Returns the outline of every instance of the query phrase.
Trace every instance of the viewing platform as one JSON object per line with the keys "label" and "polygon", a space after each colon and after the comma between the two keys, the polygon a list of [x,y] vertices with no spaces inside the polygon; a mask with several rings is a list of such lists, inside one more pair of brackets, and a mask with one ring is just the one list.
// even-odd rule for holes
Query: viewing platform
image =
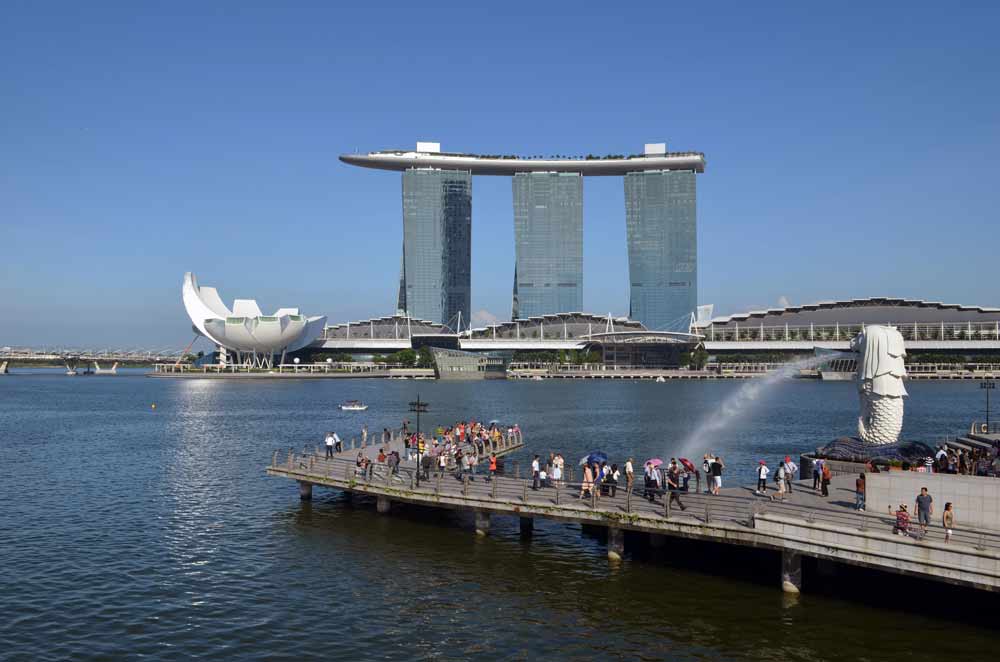
{"label": "viewing platform", "polygon": [[620,559],[625,552],[624,531],[629,531],[669,538],[684,538],[772,550],[780,554],[781,565],[775,568],[775,578],[785,591],[798,592],[802,585],[802,556],[810,557],[990,591],[1000,589],[1000,531],[957,531],[951,541],[945,544],[940,526],[934,526],[920,539],[892,534],[893,518],[886,513],[854,511],[853,476],[834,477],[830,498],[825,500],[799,482],[786,502],[775,502],[756,496],[748,487],[725,488],[720,496],[680,491],[686,510],[681,511],[660,493],[650,502],[640,492],[619,488],[615,496],[599,495],[596,489],[589,498],[580,499],[580,483],[573,480],[573,468],[568,467],[568,481],[533,490],[531,480],[520,477],[520,467],[491,481],[484,477],[434,472],[418,482],[414,469],[401,467],[397,474],[390,474],[383,465],[369,477],[360,472],[351,458],[353,447],[329,460],[310,450],[276,452],[265,473],[298,481],[301,499],[311,499],[313,485],[374,497],[379,513],[389,513],[393,502],[472,512],[477,535],[488,535],[492,515],[520,517],[521,533],[530,534],[535,517],[607,529],[608,558]]}

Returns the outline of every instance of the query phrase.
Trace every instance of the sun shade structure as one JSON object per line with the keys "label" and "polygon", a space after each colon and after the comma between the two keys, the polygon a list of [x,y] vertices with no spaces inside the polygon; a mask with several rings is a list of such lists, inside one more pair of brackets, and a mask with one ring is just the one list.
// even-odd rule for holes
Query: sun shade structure
{"label": "sun shade structure", "polygon": [[285,354],[305,347],[322,334],[327,318],[323,316],[307,317],[299,313],[298,308],[280,308],[271,315],[263,315],[256,301],[251,299],[235,299],[231,310],[224,304],[215,288],[199,286],[195,274],[186,272],[181,292],[185,308],[192,322],[195,332],[209,339],[220,348],[220,360],[227,363],[264,368],[273,367],[274,354]]}

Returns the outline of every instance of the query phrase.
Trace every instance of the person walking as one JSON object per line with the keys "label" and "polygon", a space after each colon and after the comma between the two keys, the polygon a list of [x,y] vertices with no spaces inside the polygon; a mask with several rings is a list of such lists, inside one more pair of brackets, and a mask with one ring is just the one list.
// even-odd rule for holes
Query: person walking
{"label": "person walking", "polygon": [[947,543],[951,540],[953,531],[954,521],[954,514],[953,507],[951,502],[946,502],[942,516],[942,523],[945,530],[945,538],[944,542]]}
{"label": "person walking", "polygon": [[756,470],[757,478],[757,486],[755,492],[757,494],[766,495],[767,477],[770,471],[766,464],[765,460],[760,460]]}
{"label": "person walking", "polygon": [[792,485],[795,475],[799,469],[798,465],[793,461],[789,455],[784,458],[785,477],[786,489],[790,495],[792,492]]}
{"label": "person walking", "polygon": [[856,481],[856,511],[865,511],[865,501],[866,493],[865,489],[866,485],[865,473],[860,473]]}
{"label": "person walking", "polygon": [[561,485],[563,470],[563,460],[561,454],[556,454],[552,462],[552,470],[551,477],[553,482],[557,485]]}
{"label": "person walking", "polygon": [[620,477],[620,472],[617,464],[612,464],[609,479],[609,489],[611,497],[615,497],[619,483]]}
{"label": "person walking", "polygon": [[813,470],[813,484],[812,488],[814,491],[818,489],[820,484],[821,478],[821,472],[823,464],[823,459],[818,459],[813,462],[812,468]]}
{"label": "person walking", "polygon": [[[785,501],[787,483],[786,466],[784,462],[778,462],[774,480],[775,480],[778,492],[777,499],[781,501]],[[775,496],[771,498],[774,500]]]}
{"label": "person walking", "polygon": [[539,455],[535,454],[531,464],[532,474],[532,490],[538,491],[540,480],[540,468]]}
{"label": "person walking", "polygon": [[713,481],[711,474],[711,469],[712,459],[708,453],[703,456],[702,473],[705,477],[706,489],[705,493],[712,493]]}
{"label": "person walking", "polygon": [[334,440],[332,432],[328,432],[325,437],[325,458],[333,458]]}
{"label": "person walking", "polygon": [[933,499],[929,493],[927,487],[922,487],[919,494],[915,500],[916,508],[918,519],[918,523],[921,527],[922,535],[925,536],[930,523],[930,519],[933,514]]}
{"label": "person walking", "polygon": [[721,494],[722,482],[722,475],[724,467],[725,466],[720,456],[715,456],[712,460],[710,468],[712,479],[712,494],[717,496]]}
{"label": "person walking", "polygon": [[338,453],[342,452],[342,443],[339,437],[336,432],[333,432],[333,438],[335,450]]}
{"label": "person walking", "polygon": [[675,462],[671,462],[666,475],[667,488],[669,492],[669,497],[668,506],[675,502],[682,511],[687,510],[681,501],[679,495],[680,487],[678,466]]}
{"label": "person walking", "polygon": [[824,460],[821,472],[821,494],[824,498],[829,496],[829,485],[832,479],[832,473],[827,463]]}
{"label": "person walking", "polygon": [[497,458],[495,453],[491,453],[489,460],[489,479],[491,483],[495,478],[497,470]]}
{"label": "person walking", "polygon": [[655,482],[653,476],[654,469],[651,463],[647,462],[644,467],[644,480],[645,496],[650,503],[654,502],[655,495],[654,490]]}
{"label": "person walking", "polygon": [[628,492],[632,491],[634,483],[634,475],[633,458],[629,457],[625,464],[626,488]]}
{"label": "person walking", "polygon": [[438,466],[439,474],[442,478],[445,474],[447,469],[447,465],[448,455],[446,452],[441,452],[438,457]]}
{"label": "person walking", "polygon": [[593,488],[593,473],[589,464],[585,464],[583,474],[579,498],[581,499],[591,496],[591,492]]}

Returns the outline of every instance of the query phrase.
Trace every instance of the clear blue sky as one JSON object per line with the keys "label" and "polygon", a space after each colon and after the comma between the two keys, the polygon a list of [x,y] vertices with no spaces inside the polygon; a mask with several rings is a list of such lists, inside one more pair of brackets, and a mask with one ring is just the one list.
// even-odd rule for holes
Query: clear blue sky
{"label": "clear blue sky", "polygon": [[[635,153],[644,142],[667,141],[671,149],[704,151],[709,167],[699,179],[699,299],[722,313],[779,303],[884,295],[999,306],[996,271],[1000,137],[1000,12],[996,3],[471,3],[84,3],[5,2],[0,19],[0,343],[183,347],[191,338],[180,298],[182,273],[191,270],[226,297],[257,297],[265,310],[284,304],[340,322],[393,312],[401,241],[400,175],[353,168],[337,162],[337,154],[439,141],[445,149],[528,154]],[[589,178],[585,186],[585,309],[627,313],[628,291],[622,180]],[[509,318],[513,267],[511,180],[479,176],[473,186],[473,310]]]}

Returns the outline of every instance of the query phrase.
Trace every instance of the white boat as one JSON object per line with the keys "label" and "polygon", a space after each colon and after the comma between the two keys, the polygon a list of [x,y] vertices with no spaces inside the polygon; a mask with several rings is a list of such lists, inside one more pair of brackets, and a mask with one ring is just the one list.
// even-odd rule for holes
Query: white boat
{"label": "white boat", "polygon": [[531,379],[534,381],[543,381],[543,379],[541,376],[537,375],[536,375]]}
{"label": "white boat", "polygon": [[367,405],[360,401],[355,400],[351,400],[344,403],[340,405],[341,410],[346,411],[364,411],[368,409],[368,405]]}
{"label": "white boat", "polygon": [[77,376],[79,373],[75,370],[71,369],[68,369],[65,374],[68,376]]}
{"label": "white boat", "polygon": [[658,376],[655,381],[657,383],[665,383],[666,381],[664,377],[662,376]]}

